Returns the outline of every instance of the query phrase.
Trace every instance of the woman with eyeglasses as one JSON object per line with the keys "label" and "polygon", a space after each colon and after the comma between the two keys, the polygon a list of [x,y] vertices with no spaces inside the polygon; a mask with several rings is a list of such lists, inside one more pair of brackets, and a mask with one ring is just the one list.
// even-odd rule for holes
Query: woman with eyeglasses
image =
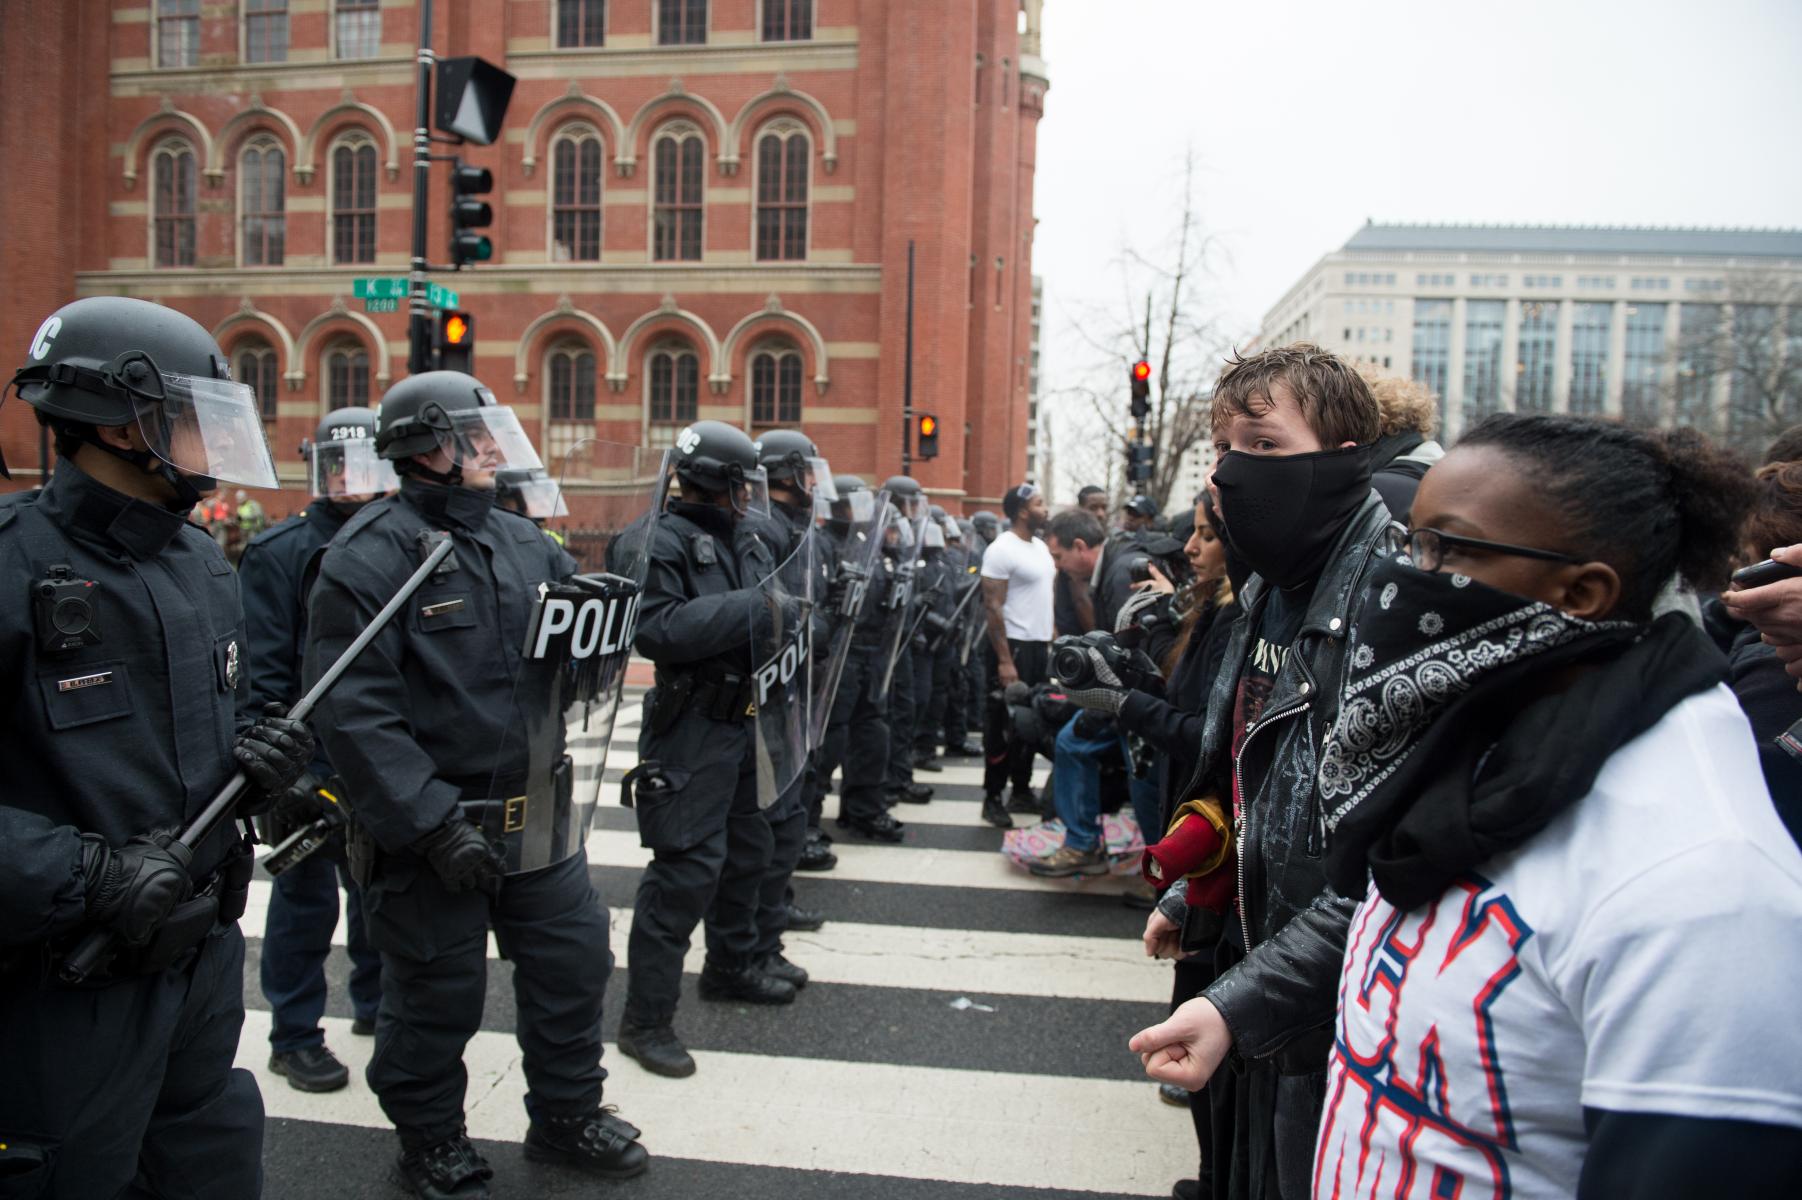
{"label": "woman with eyeglasses", "polygon": [[[1502,414],[1477,425],[1421,481],[1406,549],[1383,560],[1348,634],[1350,664],[1336,722],[1322,751],[1319,781],[1328,878],[1339,892],[1364,897],[1348,930],[1313,1186],[1316,1197],[1384,1194],[1633,1197],[1802,1195],[1802,1045],[1793,1016],[1802,985],[1802,857],[1773,812],[1748,724],[1728,686],[1726,662],[1701,630],[1679,614],[1653,618],[1654,597],[1674,574],[1698,590],[1723,586],[1751,491],[1746,473],[1691,429],[1652,434],[1590,419]],[[1180,1063],[1181,1045],[1156,1051]]]}

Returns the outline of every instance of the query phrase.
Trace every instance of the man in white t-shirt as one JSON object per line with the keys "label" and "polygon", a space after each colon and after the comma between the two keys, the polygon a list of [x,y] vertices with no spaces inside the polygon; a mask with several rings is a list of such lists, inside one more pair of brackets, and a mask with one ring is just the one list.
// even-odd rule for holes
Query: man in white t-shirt
{"label": "man in white t-shirt", "polygon": [[1002,505],[1009,525],[985,550],[981,571],[987,630],[987,679],[983,745],[985,761],[983,820],[1000,829],[1013,827],[1002,797],[1002,788],[1011,779],[1016,798],[1031,801],[1030,779],[1034,748],[1015,745],[1009,735],[1010,724],[1003,692],[1017,681],[1030,685],[1043,682],[1048,676],[1049,646],[1054,634],[1054,584],[1057,569],[1046,545],[1039,537],[1050,521],[1046,499],[1037,487],[1029,483],[1010,489]]}

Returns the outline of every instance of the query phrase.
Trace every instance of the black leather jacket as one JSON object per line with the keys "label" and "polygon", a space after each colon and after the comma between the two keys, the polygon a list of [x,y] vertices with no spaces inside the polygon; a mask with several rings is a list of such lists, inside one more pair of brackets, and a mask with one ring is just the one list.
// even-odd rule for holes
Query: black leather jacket
{"label": "black leather jacket", "polygon": [[1239,933],[1249,953],[1203,992],[1223,1015],[1234,1037],[1234,1054],[1250,1060],[1274,1056],[1283,1075],[1326,1069],[1337,982],[1348,924],[1357,902],[1328,890],[1323,872],[1324,826],[1315,784],[1317,751],[1336,716],[1350,615],[1390,524],[1389,512],[1374,491],[1347,525],[1310,600],[1303,621],[1259,718],[1246,732],[1238,765],[1231,758],[1236,687],[1270,592],[1263,579],[1253,576],[1239,597],[1246,614],[1233,631],[1210,696],[1197,780],[1217,780],[1223,802],[1231,796],[1232,771],[1242,771],[1242,814],[1237,847]]}

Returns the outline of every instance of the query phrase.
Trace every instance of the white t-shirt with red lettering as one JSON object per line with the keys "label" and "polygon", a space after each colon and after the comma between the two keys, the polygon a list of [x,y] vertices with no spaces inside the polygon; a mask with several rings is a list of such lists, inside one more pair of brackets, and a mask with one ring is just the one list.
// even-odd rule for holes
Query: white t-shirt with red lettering
{"label": "white t-shirt with red lettering", "polygon": [[1489,862],[1419,911],[1397,912],[1371,888],[1349,928],[1313,1191],[1318,1200],[1415,1200],[1568,1197],[1575,1193],[1586,1149],[1583,1108],[1735,1119],[1802,1128],[1802,1041],[1795,1015],[1802,998],[1802,858],[1772,809],[1745,717],[1730,690],[1720,686],[1687,699],[1608,760],[1591,793],[1524,845]]}

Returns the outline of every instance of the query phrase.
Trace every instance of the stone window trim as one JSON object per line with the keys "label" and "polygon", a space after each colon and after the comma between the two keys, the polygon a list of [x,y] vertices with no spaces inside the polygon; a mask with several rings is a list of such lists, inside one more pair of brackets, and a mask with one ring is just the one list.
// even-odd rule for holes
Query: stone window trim
{"label": "stone window trim", "polygon": [[[255,66],[287,62],[292,49],[291,0],[262,0],[253,7],[252,3],[241,4],[239,22],[239,66]],[[253,27],[262,30],[275,28],[279,19],[280,32],[280,54],[269,57],[253,58]]]}
{"label": "stone window trim", "polygon": [[266,423],[273,423],[279,415],[280,355],[274,346],[260,334],[245,333],[226,350],[234,381],[252,387],[261,419]]}
{"label": "stone window trim", "polygon": [[[329,19],[328,26],[329,60],[334,61],[369,61],[380,56],[383,7],[379,0],[329,0]],[[374,54],[346,55],[344,41],[347,28],[346,17],[357,17],[356,25],[373,25],[375,38]]]}
{"label": "stone window trim", "polygon": [[[809,259],[813,229],[813,139],[811,131],[805,123],[789,116],[779,116],[759,127],[752,140],[751,220],[750,241],[754,261],[761,263],[804,262]],[[798,203],[784,197],[765,203],[762,192],[764,183],[762,155],[757,149],[768,136],[780,139],[785,162],[791,140],[799,137],[806,149]],[[760,252],[759,228],[765,207],[774,209],[778,215],[798,207],[801,212],[800,252],[796,256],[785,252],[790,248],[785,235],[778,238],[778,254],[765,258]]]}
{"label": "stone window trim", "polygon": [[[607,46],[613,5],[606,0],[550,0],[552,30],[551,45],[559,50],[576,50],[601,49]],[[573,6],[576,17],[575,25],[579,30],[585,28],[588,23],[585,19],[591,11],[599,10],[600,39],[592,42],[578,40],[566,42],[562,40],[565,10],[567,6]]]}
{"label": "stone window trim", "polygon": [[[372,393],[385,389],[392,380],[384,333],[371,317],[360,311],[350,310],[342,296],[337,296],[327,309],[311,319],[302,329],[287,357],[291,367],[286,377],[291,391],[300,391],[307,381],[307,364],[323,360],[322,345],[328,347],[348,338],[360,341],[370,350],[373,386]],[[266,323],[275,324],[273,317],[265,317]],[[234,320],[244,318],[242,312]]]}
{"label": "stone window trim", "polygon": [[376,394],[373,369],[377,358],[361,338],[345,333],[327,340],[320,352],[320,416],[349,407],[367,407],[372,396]]}
{"label": "stone window trim", "polygon": [[[758,44],[774,44],[813,41],[819,17],[817,0],[756,0],[754,18]],[[769,34],[778,25],[783,36],[771,38]],[[796,27],[800,27],[802,31],[798,37],[795,33]]]}
{"label": "stone window trim", "polygon": [[[542,362],[543,412],[545,421],[566,423],[578,422],[592,424],[596,418],[596,400],[600,379],[600,357],[592,344],[576,335],[566,333],[552,338],[544,353]],[[560,363],[567,363],[569,390],[566,396],[558,396],[557,377]],[[561,401],[568,401],[569,412],[559,415],[558,408]],[[584,358],[588,388],[581,387]]]}
{"label": "stone window trim", "polygon": [[[202,24],[202,6],[199,0],[154,0],[150,30],[152,62],[158,70],[176,70],[198,66]],[[181,61],[165,61],[165,50],[172,47]]]}
{"label": "stone window trim", "polygon": [[[687,46],[704,46],[710,43],[713,12],[711,0],[650,0],[652,27],[651,40],[654,47],[665,50]],[[679,17],[682,26],[678,40],[665,40],[665,20],[670,17]],[[697,3],[701,11],[697,38],[691,35],[697,32],[688,20],[693,14],[691,10]]]}
{"label": "stone window trim", "polygon": [[591,312],[577,308],[568,295],[559,297],[556,307],[538,316],[525,327],[515,352],[514,381],[516,392],[524,397],[531,382],[528,365],[535,357],[541,366],[546,356],[559,345],[580,341],[595,349],[598,367],[605,368],[610,389],[617,391],[612,379],[613,366],[618,360],[617,341],[605,324]]}
{"label": "stone window trim", "polygon": [[651,342],[646,350],[643,365],[643,444],[654,448],[672,445],[675,432],[697,419],[701,397],[700,356],[692,342],[681,335],[666,334]]}
{"label": "stone window trim", "polygon": [[[326,216],[326,260],[332,265],[370,265],[379,254],[380,208],[380,180],[375,178],[371,204],[367,209],[357,208],[341,213],[338,203],[339,152],[348,151],[354,154],[368,148],[372,162],[375,155],[375,140],[366,129],[350,127],[335,135],[326,153],[327,175],[325,182]],[[345,215],[368,216],[372,227],[370,233],[371,256],[367,259],[358,257],[340,257],[338,251],[338,218]]]}
{"label": "stone window trim", "polygon": [[[603,132],[587,121],[572,119],[561,124],[553,131],[547,145],[547,160],[551,168],[545,191],[546,209],[546,259],[553,262],[574,261],[598,262],[605,260],[605,169],[607,141]],[[580,225],[579,214],[593,213],[595,244],[593,255],[572,254],[565,258],[558,258],[558,217],[566,213],[577,218],[575,224]],[[587,144],[596,145],[598,153],[593,202],[589,203],[581,200],[579,175],[581,148]],[[567,202],[559,196],[564,183],[563,173],[558,169],[558,155],[562,144],[569,144],[576,154],[577,188],[573,198]]]}
{"label": "stone window trim", "polygon": [[[180,136],[168,136],[158,141],[148,154],[147,165],[151,178],[147,225],[148,261],[153,269],[194,267],[198,256],[199,212],[199,158],[192,143]],[[175,206],[167,212],[163,207],[165,196],[159,178],[166,159],[174,196],[170,199]],[[160,251],[165,228],[168,232],[169,262]],[[187,194],[182,208],[184,189]]]}
{"label": "stone window trim", "polygon": [[[647,242],[652,263],[705,261],[707,246],[707,215],[706,136],[700,126],[680,117],[660,124],[650,140],[652,171],[647,190]],[[669,217],[668,253],[659,254],[659,216]],[[697,146],[701,168],[690,179],[686,168],[694,152],[689,148]],[[657,160],[665,143],[670,144],[669,161],[660,171]],[[692,241],[695,254],[684,253]],[[696,185],[691,192],[688,183]]]}
{"label": "stone window trim", "polygon": [[667,340],[682,340],[695,347],[705,357],[706,383],[713,394],[724,394],[732,381],[721,341],[710,325],[696,313],[681,308],[672,294],[666,294],[658,307],[640,316],[624,331],[610,356],[611,364],[606,378],[609,386],[616,393],[623,391],[629,381],[627,365],[635,360],[637,347],[643,339],[654,345]]}
{"label": "stone window trim", "polygon": [[290,390],[297,390],[304,375],[296,375],[297,363],[294,337],[277,316],[257,309],[249,298],[244,297],[238,309],[210,331],[214,339],[226,353],[227,361],[232,363],[241,346],[251,343],[272,344],[278,346],[278,364],[285,364],[286,370],[282,376]]}
{"label": "stone window trim", "polygon": [[746,426],[764,428],[799,426],[802,422],[805,406],[801,385],[806,368],[801,348],[788,337],[766,337],[751,347],[746,364]]}
{"label": "stone window trim", "polygon": [[[275,136],[267,132],[257,132],[244,139],[237,151],[237,191],[234,208],[237,218],[235,225],[234,250],[238,266],[258,269],[283,266],[285,261],[286,221],[286,165],[289,160],[287,150]],[[282,165],[273,179],[281,193],[278,204],[269,207],[264,196],[265,207],[252,214],[248,206],[250,175],[245,159],[254,154],[259,156],[278,155]],[[252,243],[245,224],[254,217],[278,218],[282,221],[281,248],[274,261],[250,263],[245,249]]]}
{"label": "stone window trim", "polygon": [[[800,353],[805,373],[811,376],[816,397],[825,397],[830,383],[830,363],[824,338],[817,326],[801,314],[788,310],[778,295],[771,294],[761,309],[748,314],[736,322],[723,340],[722,349],[725,376],[714,380],[716,393],[725,391],[734,375],[748,376],[750,356],[769,342],[780,341],[795,346]],[[750,415],[749,395],[747,390],[746,420]]]}

